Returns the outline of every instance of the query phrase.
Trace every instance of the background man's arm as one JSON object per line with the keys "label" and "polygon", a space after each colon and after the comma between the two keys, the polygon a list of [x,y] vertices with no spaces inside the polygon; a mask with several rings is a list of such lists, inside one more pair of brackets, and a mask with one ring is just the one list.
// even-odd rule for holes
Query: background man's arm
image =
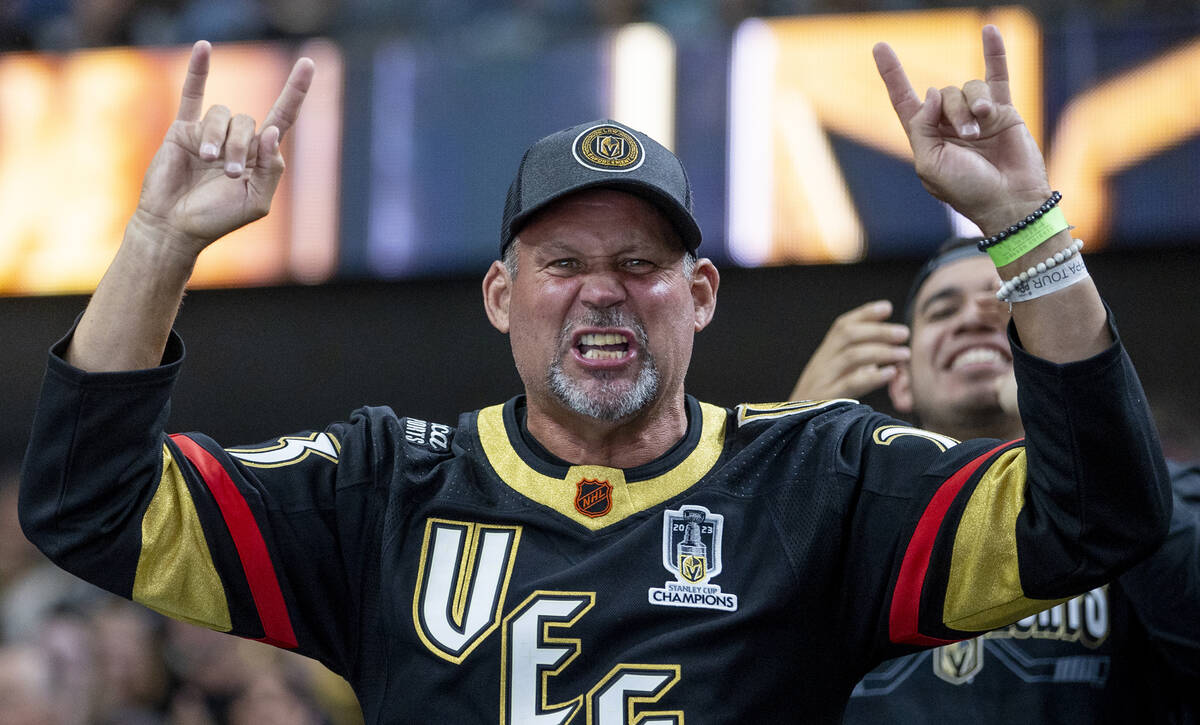
{"label": "background man's arm", "polygon": [[838,316],[805,366],[792,391],[790,400],[809,400],[845,397],[857,398],[880,388],[896,375],[896,364],[901,364],[909,358],[909,349],[905,346],[909,333],[907,326],[886,321],[892,313],[892,304],[886,300],[876,300],[857,307]]}

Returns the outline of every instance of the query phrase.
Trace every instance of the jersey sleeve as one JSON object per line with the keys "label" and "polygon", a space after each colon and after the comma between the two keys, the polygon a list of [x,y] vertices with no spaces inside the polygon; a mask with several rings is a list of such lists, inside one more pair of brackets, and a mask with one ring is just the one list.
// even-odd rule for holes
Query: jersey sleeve
{"label": "jersey sleeve", "polygon": [[967,638],[1010,623],[1112,580],[1155,548],[1165,535],[1171,507],[1166,467],[1140,384],[1110,322],[1115,344],[1092,358],[1068,364],[1053,364],[1024,352],[1010,327],[1025,438],[1010,442],[978,440],[959,443],[879,417],[856,430],[863,455],[863,488],[904,504],[870,505],[858,527],[897,527],[901,538],[879,563],[892,577],[881,615],[893,656],[895,645],[935,646]]}
{"label": "jersey sleeve", "polygon": [[1200,677],[1200,464],[1184,465],[1169,463],[1174,495],[1174,503],[1170,528],[1166,539],[1160,547],[1144,561],[1136,565],[1118,579],[1117,586],[1128,599],[1154,646],[1162,655],[1176,676],[1194,681]]}
{"label": "jersey sleeve", "polygon": [[372,484],[373,444],[368,417],[358,412],[350,422],[279,438],[260,445],[225,449],[204,434],[165,434],[171,392],[183,355],[182,342],[172,333],[162,366],[148,370],[90,374],[70,366],[60,356],[66,339],[52,350],[22,475],[20,514],[25,534],[58,566],[115,594],[138,602],[171,617],[301,652],[346,675],[363,598],[360,567],[367,566],[375,524]]}

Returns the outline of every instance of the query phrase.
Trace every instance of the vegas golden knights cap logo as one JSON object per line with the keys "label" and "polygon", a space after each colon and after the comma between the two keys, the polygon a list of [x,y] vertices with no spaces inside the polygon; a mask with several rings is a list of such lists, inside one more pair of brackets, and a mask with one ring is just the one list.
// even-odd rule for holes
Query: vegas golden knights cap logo
{"label": "vegas golden knights cap logo", "polygon": [[608,513],[612,507],[612,496],[613,486],[607,481],[602,481],[594,479],[583,479],[577,483],[577,491],[575,499],[575,507],[578,512],[590,518],[598,518]]}
{"label": "vegas golden knights cap logo", "polygon": [[604,124],[587,129],[576,138],[572,148],[573,155],[580,164],[592,170],[610,172],[626,172],[638,168],[644,162],[644,150],[635,136],[626,130],[611,124]]}
{"label": "vegas golden knights cap logo", "polygon": [[649,603],[668,606],[705,608],[732,611],[737,609],[737,595],[721,591],[721,587],[710,582],[722,572],[722,541],[724,518],[702,506],[686,505],[677,510],[664,511],[662,565],[675,576],[675,581],[669,581],[661,588],[649,589]]}

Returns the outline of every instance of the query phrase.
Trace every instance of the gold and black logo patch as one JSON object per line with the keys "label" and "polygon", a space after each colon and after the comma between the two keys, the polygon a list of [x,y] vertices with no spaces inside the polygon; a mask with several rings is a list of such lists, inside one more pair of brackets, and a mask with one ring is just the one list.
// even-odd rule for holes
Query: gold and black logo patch
{"label": "gold and black logo patch", "polygon": [[638,168],[644,160],[644,150],[638,140],[627,131],[613,125],[600,125],[584,131],[576,138],[572,151],[574,156],[579,163],[594,170],[612,172],[625,172]]}
{"label": "gold and black logo patch", "polygon": [[933,652],[933,670],[937,677],[953,685],[961,685],[967,683],[979,673],[984,664],[984,638],[981,637],[938,647]]}

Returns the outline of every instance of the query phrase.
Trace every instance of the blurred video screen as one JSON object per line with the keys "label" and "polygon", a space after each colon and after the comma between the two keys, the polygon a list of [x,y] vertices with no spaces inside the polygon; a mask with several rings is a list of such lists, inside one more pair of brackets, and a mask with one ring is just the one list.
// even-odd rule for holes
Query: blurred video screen
{"label": "blurred video screen", "polygon": [[[1090,253],[1106,249],[1159,248],[1200,243],[1200,86],[1192,79],[1200,62],[1200,22],[1106,27],[1080,16],[1049,28],[1020,6],[764,18],[681,34],[647,23],[520,44],[488,36],[471,43],[383,33],[296,44],[218,45],[206,100],[263,117],[298,55],[313,56],[319,70],[297,125],[284,144],[288,168],[270,215],[216,244],[200,258],[195,286],[238,286],[480,275],[496,256],[505,195],[525,148],[543,135],[593,119],[610,118],[648,132],[677,153],[687,167],[706,255],[725,265],[820,264],[922,259],[948,236],[976,234],[972,224],[926,193],[913,170],[908,145],[873,64],[872,45],[884,39],[895,48],[917,93],[984,75],[979,28],[994,22],[1005,36],[1013,99],[1045,154],[1051,183],[1064,194],[1063,209]],[[0,250],[0,294],[83,292],[91,290],[118,246],[147,165],[176,109],[188,48],[99,50],[57,55],[0,55]]]}
{"label": "blurred video screen", "polygon": [[[0,294],[75,293],[93,290],[115,252],[139,197],[143,174],[175,115],[191,48],[153,49],[121,48],[58,54],[11,54],[0,56],[0,219]],[[296,56],[312,56],[321,69],[302,117],[282,144],[289,169],[267,217],[222,239],[200,256],[192,286],[219,287],[326,281],[336,274],[341,110],[341,54],[333,43],[314,40],[298,48],[259,44],[215,47],[205,97],[206,106],[220,103],[261,120],[282,88]]]}
{"label": "blurred video screen", "polygon": [[1118,28],[1074,27],[1043,29],[1027,9],[1000,8],[758,19],[743,23],[734,36],[730,78],[728,213],[724,239],[732,260],[743,265],[852,262],[864,259],[922,258],[948,235],[976,236],[978,228],[926,194],[912,170],[909,146],[873,65],[872,46],[882,38],[894,47],[917,94],[984,76],[980,28],[994,23],[1004,35],[1012,99],[1045,155],[1051,185],[1063,192],[1066,215],[1090,252],[1119,247],[1193,245],[1200,241],[1200,207],[1193,201],[1200,178],[1200,91],[1193,77],[1200,64],[1200,27],[1154,26]]}

